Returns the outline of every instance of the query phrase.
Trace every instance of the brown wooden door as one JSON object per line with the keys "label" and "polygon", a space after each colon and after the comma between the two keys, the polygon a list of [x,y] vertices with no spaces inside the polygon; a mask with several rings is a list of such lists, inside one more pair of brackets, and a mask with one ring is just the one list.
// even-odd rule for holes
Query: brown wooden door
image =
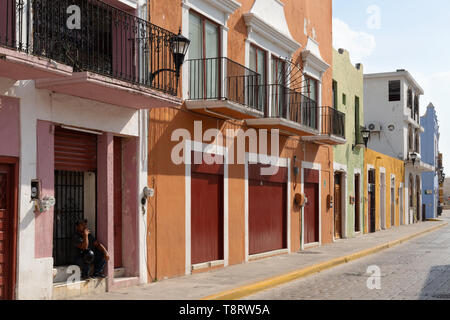
{"label": "brown wooden door", "polygon": [[318,194],[319,188],[319,184],[315,183],[305,183],[304,188],[305,195],[307,199],[307,202],[304,208],[304,233],[305,231],[304,240],[305,244],[314,243],[319,242],[319,199]]}
{"label": "brown wooden door", "polygon": [[287,230],[286,207],[287,192],[286,183],[282,183],[269,181],[259,180],[249,180],[249,255],[273,251],[287,248]]}
{"label": "brown wooden door", "polygon": [[391,218],[391,227],[394,227],[395,225],[395,189],[393,188],[391,188],[391,208],[390,212]]}
{"label": "brown wooden door", "polygon": [[335,181],[334,200],[335,204],[334,209],[334,235],[336,239],[338,239],[342,238],[342,192],[341,183],[342,183],[341,179],[342,175],[340,173],[336,173],[335,176]]}
{"label": "brown wooden door", "polygon": [[0,300],[8,299],[12,299],[12,294],[13,258],[12,253],[13,249],[12,244],[12,238],[14,235],[12,228],[13,222],[12,215],[13,217],[13,211],[12,204],[13,206],[12,195],[13,190],[12,179],[12,171],[11,166],[0,164]]}
{"label": "brown wooden door", "polygon": [[114,163],[113,167],[114,173],[114,268],[122,267],[122,196],[123,198],[122,189],[122,139],[119,137],[114,137]]}
{"label": "brown wooden door", "polygon": [[360,175],[355,175],[355,207],[355,232],[359,232],[361,231],[360,224],[361,220],[360,219]]}
{"label": "brown wooden door", "polygon": [[223,260],[224,256],[223,248],[224,244],[223,219],[223,175],[192,172],[191,181],[191,263],[196,264],[219,260]]}

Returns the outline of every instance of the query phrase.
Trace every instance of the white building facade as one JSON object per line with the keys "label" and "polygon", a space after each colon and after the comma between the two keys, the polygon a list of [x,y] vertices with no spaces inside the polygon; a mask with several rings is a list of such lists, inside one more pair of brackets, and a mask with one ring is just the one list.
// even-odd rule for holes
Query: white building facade
{"label": "white building facade", "polygon": [[422,172],[434,171],[433,167],[421,161],[420,135],[425,130],[420,124],[420,96],[424,94],[423,90],[407,70],[398,70],[394,72],[368,74],[364,75],[364,92],[365,110],[364,115],[365,125],[371,132],[368,147],[376,151],[404,161],[405,165],[405,197],[404,202],[407,209],[402,221],[407,225],[422,220]]}

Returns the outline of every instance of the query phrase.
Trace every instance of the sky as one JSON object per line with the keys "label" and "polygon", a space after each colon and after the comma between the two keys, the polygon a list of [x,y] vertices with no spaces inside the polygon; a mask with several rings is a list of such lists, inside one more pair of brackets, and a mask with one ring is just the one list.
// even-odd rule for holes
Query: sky
{"label": "sky", "polygon": [[350,52],[352,63],[363,63],[365,73],[387,72],[402,69],[407,69],[425,91],[420,101],[420,109],[421,117],[425,112],[427,106],[431,101],[436,108],[440,126],[440,150],[444,155],[444,165],[448,177],[450,173],[450,37],[450,0],[442,0],[333,0],[333,45],[336,49],[345,48]]}

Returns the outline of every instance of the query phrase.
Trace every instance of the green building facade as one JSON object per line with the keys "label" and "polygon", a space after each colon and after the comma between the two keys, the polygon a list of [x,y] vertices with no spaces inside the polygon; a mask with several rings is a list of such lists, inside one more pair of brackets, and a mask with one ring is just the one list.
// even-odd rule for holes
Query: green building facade
{"label": "green building facade", "polygon": [[363,66],[360,64],[353,65],[350,60],[349,54],[346,50],[340,49],[337,51],[333,49],[333,107],[346,115],[345,121],[346,143],[342,145],[338,145],[334,147],[334,165],[335,183],[334,187],[335,193],[334,199],[335,207],[335,239],[342,238],[350,238],[363,233],[364,219],[364,196],[365,192],[364,187],[364,144],[361,134],[361,129],[364,125],[363,104],[364,93],[363,74]]}

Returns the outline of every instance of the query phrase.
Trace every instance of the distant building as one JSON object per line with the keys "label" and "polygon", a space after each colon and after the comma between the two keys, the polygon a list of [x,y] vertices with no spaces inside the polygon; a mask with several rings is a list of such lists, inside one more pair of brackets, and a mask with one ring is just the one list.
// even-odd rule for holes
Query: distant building
{"label": "distant building", "polygon": [[364,153],[364,175],[366,178],[364,182],[365,212],[364,219],[365,223],[364,230],[365,233],[371,233],[401,225],[405,223],[405,204],[404,200],[405,190],[403,186],[403,182],[405,178],[405,171],[404,162],[400,160],[372,150],[367,148]]}
{"label": "distant building", "polygon": [[444,184],[443,193],[444,203],[446,206],[450,206],[450,178],[446,178]]}
{"label": "distant building", "polygon": [[437,169],[431,172],[426,172],[422,173],[422,195],[424,214],[427,219],[436,218],[438,214],[439,198],[439,176],[438,172],[439,152],[439,126],[436,111],[434,106],[431,102],[427,108],[425,115],[421,117],[420,121],[421,125],[425,130],[421,135],[422,142],[421,147],[422,161]]}
{"label": "distant building", "polygon": [[360,130],[361,126],[364,122],[363,107],[364,84],[363,83],[363,68],[361,64],[353,65],[350,60],[349,52],[343,49],[339,49],[339,51],[333,50],[333,109],[345,114],[345,129],[347,140],[346,144],[334,146],[334,196],[335,200],[334,213],[334,238],[345,238],[352,237],[362,232],[363,228],[363,216],[364,193],[362,189],[362,185],[365,178],[363,167],[364,163],[364,144]]}
{"label": "distant building", "polygon": [[368,74],[364,75],[364,98],[365,108],[364,113],[365,125],[371,132],[368,148],[403,161],[405,165],[405,176],[404,189],[407,195],[404,200],[406,211],[406,216],[403,220],[407,225],[422,219],[422,172],[433,172],[435,168],[421,160],[420,135],[425,129],[420,125],[419,108],[419,97],[425,92],[407,70],[398,70],[394,72]]}

